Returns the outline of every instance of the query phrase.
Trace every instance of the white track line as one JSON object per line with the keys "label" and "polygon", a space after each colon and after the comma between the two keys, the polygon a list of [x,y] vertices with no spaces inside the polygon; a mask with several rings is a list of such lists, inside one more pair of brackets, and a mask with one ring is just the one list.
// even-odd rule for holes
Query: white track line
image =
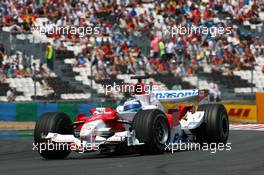
{"label": "white track line", "polygon": [[264,131],[264,124],[230,124],[230,130],[253,130],[260,131]]}

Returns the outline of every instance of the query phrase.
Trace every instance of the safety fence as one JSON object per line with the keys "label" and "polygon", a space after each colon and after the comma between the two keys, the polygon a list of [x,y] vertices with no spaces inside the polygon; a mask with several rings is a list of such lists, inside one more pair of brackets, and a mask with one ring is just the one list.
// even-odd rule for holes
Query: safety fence
{"label": "safety fence", "polygon": [[230,121],[234,122],[245,123],[264,123],[264,92],[260,92],[256,93],[256,103],[254,104],[225,104],[225,107],[227,111]]}
{"label": "safety fence", "polygon": [[90,109],[96,107],[101,107],[112,106],[111,104],[107,104],[99,105],[95,103],[0,103],[0,122],[3,121],[36,121],[43,113],[48,112],[63,112],[67,114],[71,117],[72,121],[77,116],[75,115],[82,114],[90,115]]}
{"label": "safety fence", "polygon": [[[106,103],[102,105],[103,104],[89,103],[70,103],[63,102],[59,103],[0,103],[0,122],[3,121],[36,121],[43,113],[48,112],[63,112],[68,114],[73,121],[78,114],[82,114],[91,115],[89,109],[96,107],[115,107],[115,105]],[[245,123],[252,123],[261,122],[261,112],[264,108],[259,108],[254,104],[224,104],[227,111],[230,121],[234,122]]]}
{"label": "safety fence", "polygon": [[257,93],[256,94],[256,104],[225,104],[229,118],[232,122],[247,123],[264,123],[264,92],[259,92]]}

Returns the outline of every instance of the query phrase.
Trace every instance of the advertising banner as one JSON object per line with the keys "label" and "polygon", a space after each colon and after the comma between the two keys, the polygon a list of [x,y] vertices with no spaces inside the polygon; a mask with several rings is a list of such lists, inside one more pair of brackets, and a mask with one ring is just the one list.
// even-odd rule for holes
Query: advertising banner
{"label": "advertising banner", "polygon": [[246,122],[257,122],[257,109],[256,105],[252,105],[236,104],[225,104],[226,109],[229,116],[229,118],[231,121]]}

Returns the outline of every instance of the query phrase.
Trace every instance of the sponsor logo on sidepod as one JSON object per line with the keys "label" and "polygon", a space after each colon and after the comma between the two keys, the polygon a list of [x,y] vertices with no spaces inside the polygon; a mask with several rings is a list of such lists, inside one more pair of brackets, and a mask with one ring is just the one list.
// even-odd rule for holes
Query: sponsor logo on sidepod
{"label": "sponsor logo on sidepod", "polygon": [[197,90],[193,89],[195,90],[191,90],[175,91],[160,91],[154,92],[156,98],[159,99],[169,99],[182,98],[186,97],[197,96],[198,94],[198,90],[196,89]]}

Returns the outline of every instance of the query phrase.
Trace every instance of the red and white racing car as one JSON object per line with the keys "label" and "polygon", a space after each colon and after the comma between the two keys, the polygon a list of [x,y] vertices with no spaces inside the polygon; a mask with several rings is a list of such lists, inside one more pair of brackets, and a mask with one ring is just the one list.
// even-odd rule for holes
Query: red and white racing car
{"label": "red and white racing car", "polygon": [[[116,109],[110,108],[95,108],[90,110],[92,114],[90,117],[83,114],[77,116],[74,122],[71,121],[70,117],[63,113],[45,113],[36,123],[34,134],[34,140],[39,152],[42,157],[49,159],[59,159],[67,157],[72,150],[82,153],[84,152],[99,151],[102,153],[116,153],[132,149],[141,154],[154,154],[163,153],[167,145],[171,143],[177,143],[180,141],[189,141],[203,143],[226,143],[229,135],[229,122],[227,113],[225,107],[221,104],[210,104],[208,90],[202,90],[194,89],[192,90],[183,90],[153,91],[150,93],[136,93],[122,105],[118,106]],[[140,80],[147,77],[141,76],[135,76],[134,79],[138,79],[138,83],[134,86],[144,86]],[[163,105],[164,102],[172,104],[173,108],[165,109]]]}

